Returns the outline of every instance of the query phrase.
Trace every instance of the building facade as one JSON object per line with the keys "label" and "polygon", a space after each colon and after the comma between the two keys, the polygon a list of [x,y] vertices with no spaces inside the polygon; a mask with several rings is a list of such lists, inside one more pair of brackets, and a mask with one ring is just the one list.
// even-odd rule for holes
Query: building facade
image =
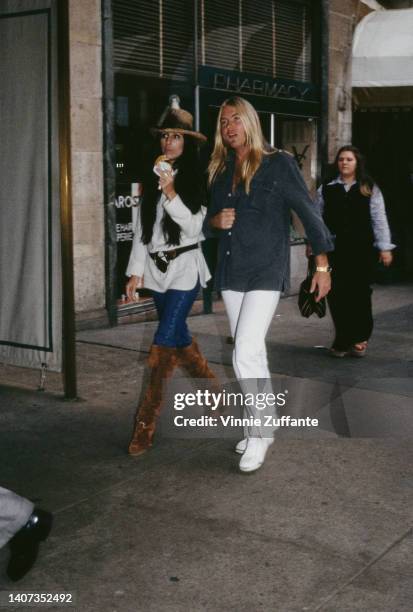
{"label": "building facade", "polygon": [[[180,96],[182,106],[194,114],[196,127],[208,135],[211,143],[218,107],[225,98],[238,93],[250,100],[259,112],[265,134],[270,143],[293,153],[301,167],[310,190],[314,190],[326,163],[331,161],[339,145],[352,141],[351,50],[353,33],[358,21],[372,9],[365,2],[330,0],[229,0],[224,3],[214,0],[149,0],[138,2],[127,0],[71,0],[71,50],[72,134],[75,290],[77,316],[85,322],[104,317],[106,312],[122,309],[123,275],[132,236],[132,210],[138,199],[143,160],[151,153],[153,145],[149,130],[158,120],[172,94]],[[301,277],[302,247],[292,231],[293,276]]]}

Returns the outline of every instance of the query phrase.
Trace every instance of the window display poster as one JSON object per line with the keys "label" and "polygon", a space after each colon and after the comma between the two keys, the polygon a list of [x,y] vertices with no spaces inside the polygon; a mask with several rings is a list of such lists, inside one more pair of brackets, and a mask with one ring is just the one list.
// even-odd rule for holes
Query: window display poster
{"label": "window display poster", "polygon": [[125,286],[126,280],[125,272],[128,262],[131,249],[136,218],[141,199],[142,191],[142,187],[141,183],[134,183],[118,183],[115,197],[116,217],[117,262],[117,297],[120,301],[125,292]]}

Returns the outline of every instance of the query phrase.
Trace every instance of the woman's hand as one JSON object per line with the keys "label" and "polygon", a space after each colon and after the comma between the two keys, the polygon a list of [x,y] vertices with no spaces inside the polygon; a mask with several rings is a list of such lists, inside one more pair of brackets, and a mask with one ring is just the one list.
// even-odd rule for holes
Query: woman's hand
{"label": "woman's hand", "polygon": [[311,245],[308,242],[306,245],[305,254],[308,260],[313,254],[313,253]]}
{"label": "woman's hand", "polygon": [[386,267],[390,266],[393,260],[393,256],[392,251],[380,251],[379,258],[379,262],[380,262]]}
{"label": "woman's hand", "polygon": [[172,169],[167,171],[162,171],[159,178],[159,186],[162,191],[168,199],[168,200],[172,200],[177,195],[174,186],[174,175]]}
{"label": "woman's hand", "polygon": [[126,285],[126,294],[129,300],[134,301],[139,301],[139,297],[136,293],[137,289],[143,287],[144,280],[144,276],[140,276],[132,275]]}
{"label": "woman's hand", "polygon": [[235,219],[235,208],[224,208],[217,214],[210,218],[209,223],[211,226],[217,229],[229,229],[233,226]]}

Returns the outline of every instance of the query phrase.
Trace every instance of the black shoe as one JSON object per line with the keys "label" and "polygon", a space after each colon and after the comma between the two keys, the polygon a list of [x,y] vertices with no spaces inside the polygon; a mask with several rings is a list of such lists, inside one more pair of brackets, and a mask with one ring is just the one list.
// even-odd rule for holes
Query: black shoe
{"label": "black shoe", "polygon": [[25,525],[20,529],[10,541],[9,545],[11,553],[7,569],[7,575],[12,581],[17,581],[24,577],[30,570],[36,561],[40,542],[46,540],[50,532],[52,526],[53,518],[52,514],[43,510],[35,508],[32,514]]}

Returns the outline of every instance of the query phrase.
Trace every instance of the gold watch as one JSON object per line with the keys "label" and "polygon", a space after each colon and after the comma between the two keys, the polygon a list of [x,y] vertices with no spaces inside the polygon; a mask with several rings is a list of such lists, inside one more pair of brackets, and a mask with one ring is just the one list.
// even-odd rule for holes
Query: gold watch
{"label": "gold watch", "polygon": [[317,266],[316,268],[316,272],[329,272],[329,274],[332,270],[332,267],[328,265],[329,266]]}

